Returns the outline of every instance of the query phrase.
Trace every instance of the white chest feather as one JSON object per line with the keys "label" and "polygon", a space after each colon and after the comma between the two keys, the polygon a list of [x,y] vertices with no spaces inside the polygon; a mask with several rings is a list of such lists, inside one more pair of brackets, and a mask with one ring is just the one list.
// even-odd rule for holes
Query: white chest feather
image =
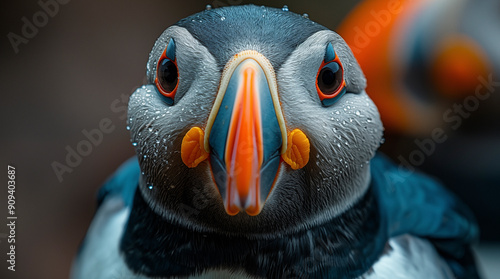
{"label": "white chest feather", "polygon": [[[108,198],[99,209],[89,229],[85,244],[73,268],[71,276],[72,279],[145,279],[149,277],[133,274],[124,262],[119,252],[119,240],[131,210],[124,206],[119,198]],[[385,278],[398,279],[431,278],[435,279],[454,278],[448,267],[428,241],[408,235],[403,235],[390,240],[386,251],[374,265],[372,269],[358,279],[381,279]],[[210,270],[202,275],[188,277],[193,279],[210,278],[218,279],[233,278],[255,278],[240,270],[233,271],[225,270]]]}
{"label": "white chest feather", "polygon": [[119,253],[119,241],[130,213],[130,209],[124,206],[122,200],[118,198],[109,198],[105,200],[96,214],[88,231],[84,244],[77,260],[75,262],[71,274],[71,279],[84,279],[88,278],[103,279],[134,279],[139,277],[132,276]]}
{"label": "white chest feather", "polygon": [[428,241],[409,235],[402,235],[389,240],[386,251],[377,262],[373,265],[372,269],[358,279],[383,279],[387,278],[396,279],[416,279],[420,278],[435,279],[454,278],[453,274],[446,263],[440,257],[432,245]]}

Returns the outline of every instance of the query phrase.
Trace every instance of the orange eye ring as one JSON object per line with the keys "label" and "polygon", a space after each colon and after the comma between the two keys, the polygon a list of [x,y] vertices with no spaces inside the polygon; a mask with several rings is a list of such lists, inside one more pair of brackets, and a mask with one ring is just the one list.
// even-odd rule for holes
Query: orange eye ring
{"label": "orange eye ring", "polygon": [[174,104],[175,95],[177,91],[179,74],[178,70],[177,61],[175,55],[175,43],[173,39],[170,39],[169,43],[163,52],[157,64],[157,69],[156,73],[155,84],[158,90],[167,104],[172,105]]}
{"label": "orange eye ring", "polygon": [[323,106],[330,106],[337,102],[340,97],[346,92],[345,83],[343,76],[344,71],[343,66],[339,58],[335,53],[332,46],[330,42],[326,49],[325,57],[320,66],[318,72],[316,76],[316,87],[318,95]]}

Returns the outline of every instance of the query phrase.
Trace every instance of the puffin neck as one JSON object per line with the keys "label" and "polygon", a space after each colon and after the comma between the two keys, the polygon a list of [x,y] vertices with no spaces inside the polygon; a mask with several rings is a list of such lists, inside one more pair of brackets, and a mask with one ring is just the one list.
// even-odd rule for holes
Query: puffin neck
{"label": "puffin neck", "polygon": [[243,236],[233,236],[215,232],[198,232],[180,225],[167,221],[150,209],[140,192],[136,192],[132,210],[121,241],[120,249],[129,268],[135,272],[149,276],[186,276],[198,274],[210,269],[239,268],[254,276],[272,278],[306,277],[315,278],[354,278],[360,276],[369,269],[382,253],[388,239],[385,221],[380,214],[376,198],[371,186],[364,195],[348,210],[324,224],[291,234],[280,235],[271,239],[253,239]]}

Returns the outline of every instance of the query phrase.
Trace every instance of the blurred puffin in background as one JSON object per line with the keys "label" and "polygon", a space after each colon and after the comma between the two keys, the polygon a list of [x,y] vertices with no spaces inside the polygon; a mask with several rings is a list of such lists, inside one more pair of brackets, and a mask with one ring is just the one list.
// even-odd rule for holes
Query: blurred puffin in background
{"label": "blurred puffin in background", "polygon": [[496,160],[500,155],[500,125],[497,120],[500,116],[500,50],[500,2],[495,0],[421,0],[417,1],[401,0],[367,0],[361,2],[343,21],[337,30],[352,49],[368,81],[367,92],[379,109],[385,129],[386,144],[380,149],[397,162],[411,168],[418,168],[438,178],[452,189],[472,207],[482,229],[482,238],[500,241],[500,224],[498,220],[500,209],[495,198],[500,194],[500,168]]}

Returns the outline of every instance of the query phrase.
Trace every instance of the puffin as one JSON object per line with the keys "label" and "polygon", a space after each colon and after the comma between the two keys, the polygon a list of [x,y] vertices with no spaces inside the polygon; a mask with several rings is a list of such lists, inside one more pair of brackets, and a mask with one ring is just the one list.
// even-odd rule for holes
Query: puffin
{"label": "puffin", "polygon": [[[482,97],[496,93],[500,76],[500,55],[496,49],[500,41],[500,34],[497,27],[500,22],[500,2],[493,0],[476,1],[466,0],[430,0],[416,1],[404,0],[389,4],[382,0],[363,0],[343,20],[337,30],[352,49],[365,75],[370,82],[369,93],[379,110],[387,132],[417,136],[426,135],[443,121],[454,124],[454,120],[448,120],[454,115],[442,115],[445,110],[452,107],[453,103],[463,103],[465,98],[475,98],[481,101],[488,99],[495,104],[483,109],[489,118],[494,116],[498,103],[498,99]],[[482,118],[473,125],[485,126],[486,119]],[[377,64],[373,62],[372,56],[377,54],[380,58]],[[474,106],[467,104],[467,109]]]}
{"label": "puffin", "polygon": [[[500,2],[495,0],[432,0],[410,1],[363,0],[347,15],[336,30],[350,46],[368,82],[367,92],[378,108],[385,128],[384,135],[386,142],[380,149],[393,160],[418,168],[438,178],[469,205],[477,217],[481,230],[481,240],[500,241],[500,224],[497,220],[500,215],[500,206],[488,206],[495,203],[495,198],[499,193],[500,176],[498,165],[492,164],[500,154],[500,124],[490,120],[500,118],[500,53],[498,49],[500,42]],[[435,137],[436,132],[444,131],[442,138]]]}
{"label": "puffin", "polygon": [[154,44],[147,63],[147,84],[140,87],[130,96],[127,122],[136,156],[123,163],[98,192],[98,208],[73,264],[70,278],[458,278],[477,278],[471,246],[478,237],[478,229],[468,208],[443,186],[428,176],[396,165],[377,150],[383,140],[383,127],[377,108],[365,92],[366,80],[350,48],[338,34],[302,15],[278,8],[246,5],[206,9],[179,21],[165,30]]}

